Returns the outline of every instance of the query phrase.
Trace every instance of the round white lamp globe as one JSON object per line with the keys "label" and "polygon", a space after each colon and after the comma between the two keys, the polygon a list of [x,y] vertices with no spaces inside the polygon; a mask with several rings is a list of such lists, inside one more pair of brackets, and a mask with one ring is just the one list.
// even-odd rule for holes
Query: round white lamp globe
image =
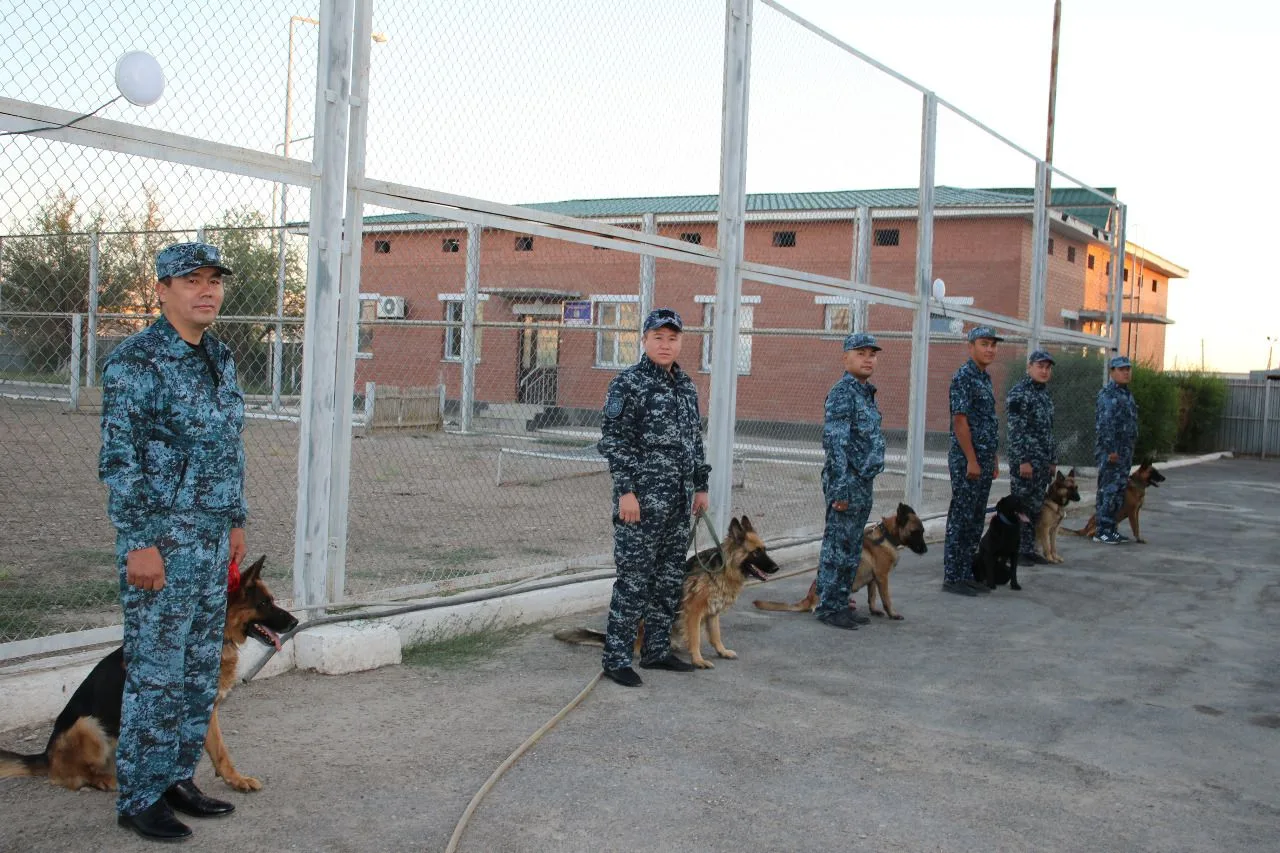
{"label": "round white lamp globe", "polygon": [[940,278],[936,278],[932,284],[932,291],[934,299],[940,301],[944,300],[946,291],[945,282]]}
{"label": "round white lamp globe", "polygon": [[158,61],[148,53],[141,51],[131,51],[126,53],[118,60],[115,72],[115,82],[122,95],[131,103],[137,106],[147,107],[157,102],[163,94],[165,83],[164,74]]}

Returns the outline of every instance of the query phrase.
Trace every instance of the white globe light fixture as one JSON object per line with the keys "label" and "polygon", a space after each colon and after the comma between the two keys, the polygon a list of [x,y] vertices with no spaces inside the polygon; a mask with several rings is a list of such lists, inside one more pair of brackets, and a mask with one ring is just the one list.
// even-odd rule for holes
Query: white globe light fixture
{"label": "white globe light fixture", "polygon": [[143,51],[130,51],[121,56],[116,65],[115,80],[118,89],[129,102],[137,106],[147,107],[157,102],[163,94],[165,83],[164,74],[158,61],[151,55]]}
{"label": "white globe light fixture", "polygon": [[946,290],[944,279],[938,278],[932,282],[932,288],[933,298],[939,302],[944,301]]}

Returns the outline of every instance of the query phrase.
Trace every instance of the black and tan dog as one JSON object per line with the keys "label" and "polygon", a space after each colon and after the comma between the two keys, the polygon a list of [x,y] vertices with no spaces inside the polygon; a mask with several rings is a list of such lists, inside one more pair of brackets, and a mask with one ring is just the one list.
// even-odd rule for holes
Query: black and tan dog
{"label": "black and tan dog", "polygon": [[[118,738],[125,676],[123,648],[118,648],[98,663],[77,689],[57,719],[44,752],[25,756],[0,749],[0,777],[45,776],[52,782],[74,791],[84,787],[116,790],[115,747]],[[234,686],[240,646],[250,637],[279,648],[279,634],[294,628],[298,620],[277,605],[260,575],[266,557],[261,557],[242,575],[237,589],[229,592],[218,691],[205,740],[206,750],[218,775],[231,787],[241,791],[260,790],[261,781],[240,774],[233,765],[220,731],[217,707]]]}
{"label": "black and tan dog", "polygon": [[[872,615],[881,616],[887,615],[894,620],[901,620],[905,617],[893,608],[888,583],[888,576],[898,563],[901,549],[905,547],[920,555],[927,552],[922,521],[910,506],[900,503],[895,514],[886,516],[864,530],[861,557],[850,590],[851,602],[858,591],[866,586],[868,609]],[[753,602],[757,608],[769,611],[796,612],[812,612],[818,606],[818,594],[815,579],[804,598],[794,603],[759,600]],[[884,612],[876,606],[877,593],[884,603]]]}
{"label": "black and tan dog", "polygon": [[[1152,461],[1148,460],[1142,462],[1138,469],[1131,474],[1126,485],[1122,507],[1116,519],[1116,527],[1127,518],[1137,543],[1146,544],[1146,540],[1140,535],[1140,512],[1145,502],[1147,487],[1158,487],[1158,484],[1165,481],[1166,477],[1155,468]],[[1070,532],[1082,536],[1093,536],[1097,530],[1096,513],[1089,518],[1084,528]]]}
{"label": "black and tan dog", "polygon": [[972,564],[974,578],[991,589],[1007,582],[1012,590],[1021,590],[1016,571],[1020,548],[1021,525],[1030,522],[1023,499],[1010,493],[996,503],[996,510],[981,540]]}
{"label": "black and tan dog", "polygon": [[1058,564],[1064,561],[1057,549],[1057,531],[1067,515],[1069,503],[1081,501],[1076,479],[1076,471],[1073,467],[1065,476],[1060,470],[1051,481],[1047,490],[1035,528],[1035,542],[1041,554],[1049,563]]}
{"label": "black and tan dog", "polygon": [[[708,640],[720,658],[737,658],[736,652],[725,647],[721,638],[720,616],[737,601],[749,574],[764,582],[779,569],[769,556],[765,545],[746,515],[732,520],[721,548],[705,549],[687,560],[682,597],[672,628],[672,644],[688,648],[693,666],[706,669],[715,668],[701,654],[701,629],[705,624]],[[570,628],[557,631],[552,635],[566,643],[601,645],[605,634],[594,629]],[[637,654],[643,642],[643,623],[635,647]]]}

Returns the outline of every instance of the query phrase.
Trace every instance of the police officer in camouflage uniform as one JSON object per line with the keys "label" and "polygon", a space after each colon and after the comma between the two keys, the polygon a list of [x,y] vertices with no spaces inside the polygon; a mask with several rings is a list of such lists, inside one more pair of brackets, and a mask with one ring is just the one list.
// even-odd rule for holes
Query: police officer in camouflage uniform
{"label": "police officer in camouflage uniform", "polygon": [[681,598],[691,516],[706,511],[709,467],[706,463],[696,386],[676,362],[682,348],[682,319],[673,309],[654,309],[644,320],[642,336],[643,355],[637,364],[620,372],[609,384],[598,450],[607,460],[613,481],[614,557],[617,570],[608,619],[602,665],[605,676],[624,686],[641,685],[641,678],[630,665],[640,620],[645,624],[640,667],[690,673],[694,667],[671,652],[669,631]]}
{"label": "police officer in camouflage uniform", "polygon": [[108,513],[117,531],[116,552],[124,621],[125,684],[116,759],[119,786],[118,823],[154,840],[180,840],[192,831],[174,816],[173,809],[199,818],[231,813],[233,805],[201,794],[193,781],[217,691],[225,619],[228,563],[245,557],[244,451],[241,436],[245,408],[230,350],[208,332],[223,302],[223,277],[231,274],[216,246],[184,242],[164,249],[156,256],[157,294],[163,316],[148,328],[128,338],[111,353],[104,370],[100,477],[109,488]]}
{"label": "police officer in camouflage uniform", "polygon": [[1013,386],[1006,399],[1006,416],[1009,443],[1008,458],[1011,493],[1022,499],[1032,523],[1021,525],[1020,563],[1024,565],[1047,562],[1034,551],[1034,532],[1049,485],[1057,469],[1057,442],[1054,436],[1054,405],[1047,388],[1055,361],[1047,351],[1035,350],[1029,356],[1026,376]]}
{"label": "police officer in camouflage uniform", "polygon": [[1097,394],[1095,458],[1098,469],[1098,479],[1096,505],[1096,531],[1092,541],[1107,544],[1116,544],[1127,541],[1128,537],[1118,533],[1116,518],[1122,507],[1138,431],[1138,407],[1129,387],[1132,376],[1132,364],[1126,356],[1116,356],[1109,360],[1109,381]]}
{"label": "police officer in camouflage uniform", "polygon": [[950,387],[951,437],[948,461],[952,493],[947,519],[944,552],[944,591],[959,595],[972,596],[989,592],[986,586],[973,578],[972,563],[978,550],[992,481],[998,477],[998,426],[992,382],[986,368],[995,361],[997,344],[1002,340],[990,327],[978,326],[967,334],[969,358],[954,375]]}
{"label": "police officer in camouflage uniform", "polygon": [[861,557],[863,531],[872,508],[874,479],[884,468],[885,442],[881,428],[881,415],[875,400],[876,387],[868,381],[873,372],[880,349],[873,335],[854,332],[846,337],[843,345],[845,373],[829,391],[825,404],[823,439],[825,462],[822,474],[823,491],[827,510],[817,581],[818,596],[817,618],[825,624],[849,630],[869,621],[868,617],[856,615],[850,607],[850,587]]}

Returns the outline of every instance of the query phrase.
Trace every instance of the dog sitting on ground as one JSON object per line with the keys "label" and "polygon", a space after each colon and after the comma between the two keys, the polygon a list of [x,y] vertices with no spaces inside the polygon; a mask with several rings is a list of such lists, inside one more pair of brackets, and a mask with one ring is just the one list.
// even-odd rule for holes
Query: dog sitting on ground
{"label": "dog sitting on ground", "polygon": [[[851,607],[857,592],[866,586],[868,611],[877,617],[886,615],[895,620],[901,620],[905,617],[893,608],[888,583],[888,576],[898,563],[901,549],[907,547],[917,554],[927,553],[922,522],[911,506],[900,503],[895,514],[885,516],[877,523],[866,528],[863,534],[861,558],[851,585],[850,594]],[[752,604],[763,611],[812,612],[818,606],[818,593],[815,579],[804,598],[792,604],[758,599]],[[884,603],[884,612],[876,607],[877,592]]]}
{"label": "dog sitting on ground", "polygon": [[[45,776],[52,782],[74,791],[87,786],[105,791],[116,790],[115,747],[119,734],[125,679],[123,646],[102,659],[79,686],[55,722],[53,731],[44,752],[28,756],[0,750],[0,778],[23,776]],[[218,775],[233,789],[248,792],[262,788],[260,780],[240,774],[234,767],[221,734],[218,718],[218,706],[234,686],[240,647],[250,636],[279,649],[279,634],[294,628],[298,622],[290,613],[277,606],[261,575],[265,555],[241,575],[237,588],[229,590],[217,695],[205,740],[205,748]]]}
{"label": "dog sitting on ground", "polygon": [[[1127,519],[1137,543],[1146,544],[1146,540],[1141,536],[1139,514],[1145,503],[1146,491],[1148,487],[1158,487],[1158,484],[1165,481],[1166,477],[1157,470],[1151,460],[1144,460],[1136,471],[1131,474],[1126,485],[1122,507],[1115,521],[1117,528],[1121,521]],[[1070,532],[1080,536],[1093,536],[1097,530],[1096,513],[1088,519],[1084,528]]]}
{"label": "dog sitting on ground", "polygon": [[1059,564],[1064,561],[1057,549],[1057,532],[1067,514],[1069,502],[1079,502],[1081,498],[1076,481],[1076,471],[1073,467],[1065,477],[1060,470],[1051,481],[1047,491],[1035,529],[1035,541],[1040,550],[1041,555],[1050,563]]}
{"label": "dog sitting on ground", "polygon": [[[769,556],[764,542],[754,529],[746,515],[732,520],[722,546],[705,549],[686,560],[682,597],[672,627],[672,644],[688,648],[693,666],[706,669],[715,668],[701,654],[701,630],[704,625],[710,643],[720,658],[735,659],[737,654],[723,645],[719,617],[736,602],[749,575],[765,582],[779,567]],[[601,645],[604,639],[603,632],[585,628],[568,628],[554,632],[555,639],[574,644]],[[637,654],[643,642],[643,622],[634,648]]]}
{"label": "dog sitting on ground", "polygon": [[1011,494],[1004,497],[996,504],[996,510],[980,542],[978,553],[974,557],[972,566],[974,578],[991,589],[1008,582],[1011,589],[1017,591],[1022,589],[1017,579],[1016,570],[1019,556],[1021,525],[1029,522],[1024,501],[1019,497]]}

